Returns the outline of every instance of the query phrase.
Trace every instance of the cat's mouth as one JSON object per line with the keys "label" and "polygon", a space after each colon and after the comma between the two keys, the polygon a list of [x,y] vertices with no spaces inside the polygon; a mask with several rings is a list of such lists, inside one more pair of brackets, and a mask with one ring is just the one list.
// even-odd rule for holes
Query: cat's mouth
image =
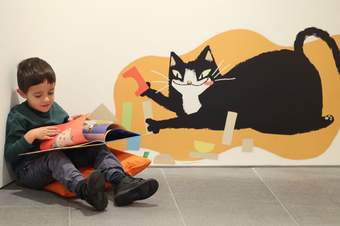
{"label": "cat's mouth", "polygon": [[184,86],[201,86],[208,82],[209,78],[207,78],[203,80],[198,83],[195,83],[191,81],[180,82],[177,80],[173,80],[172,82],[177,85]]}

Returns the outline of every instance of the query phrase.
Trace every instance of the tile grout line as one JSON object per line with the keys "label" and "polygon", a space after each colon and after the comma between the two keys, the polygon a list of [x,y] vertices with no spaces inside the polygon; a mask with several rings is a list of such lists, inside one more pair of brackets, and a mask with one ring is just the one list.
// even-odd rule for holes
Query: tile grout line
{"label": "tile grout line", "polygon": [[169,183],[168,182],[167,178],[165,174],[164,169],[161,169],[162,174],[166,182],[172,198],[176,207],[177,211],[179,212],[180,218],[184,226],[188,226],[187,225],[185,222],[184,218],[177,202],[173,192],[171,188]]}
{"label": "tile grout line", "polygon": [[61,207],[51,206],[47,206],[31,205],[2,205],[1,204],[0,209],[3,208],[47,208],[51,209],[56,208],[63,208]]}
{"label": "tile grout line", "polygon": [[255,168],[252,168],[253,171],[265,186],[272,194],[274,197],[279,203],[284,210],[293,221],[296,225],[300,226],[300,225],[293,216],[288,209],[281,201],[277,196],[271,189],[264,181],[261,175],[257,172]]}
{"label": "tile grout line", "polygon": [[71,209],[72,208],[68,207],[68,226],[69,226],[73,225],[71,223]]}

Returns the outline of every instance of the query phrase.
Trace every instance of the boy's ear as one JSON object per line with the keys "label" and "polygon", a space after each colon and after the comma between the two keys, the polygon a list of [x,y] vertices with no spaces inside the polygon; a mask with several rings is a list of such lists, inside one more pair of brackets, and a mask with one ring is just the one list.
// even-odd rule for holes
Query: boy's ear
{"label": "boy's ear", "polygon": [[18,88],[17,90],[16,90],[19,95],[23,98],[26,99],[27,97],[27,96],[23,91]]}

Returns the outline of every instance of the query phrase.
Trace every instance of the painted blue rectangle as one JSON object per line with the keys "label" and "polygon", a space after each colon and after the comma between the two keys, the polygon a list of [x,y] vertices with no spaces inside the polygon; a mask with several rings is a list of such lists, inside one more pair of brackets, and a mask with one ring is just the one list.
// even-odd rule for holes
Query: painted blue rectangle
{"label": "painted blue rectangle", "polygon": [[133,150],[138,151],[140,149],[140,145],[141,137],[139,136],[134,137],[128,138],[128,142],[127,147],[128,150]]}

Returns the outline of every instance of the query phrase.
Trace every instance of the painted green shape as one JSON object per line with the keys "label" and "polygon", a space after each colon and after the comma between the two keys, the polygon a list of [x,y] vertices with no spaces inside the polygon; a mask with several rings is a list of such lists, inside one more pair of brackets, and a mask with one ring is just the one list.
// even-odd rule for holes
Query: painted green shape
{"label": "painted green shape", "polygon": [[195,150],[201,153],[207,153],[213,151],[213,150],[215,146],[215,144],[202,141],[196,140],[194,140],[194,144]]}
{"label": "painted green shape", "polygon": [[148,158],[149,154],[148,150],[147,152],[146,150],[143,154],[144,159],[145,158]]}
{"label": "painted green shape", "polygon": [[130,130],[131,130],[132,126],[132,116],[133,106],[131,102],[123,102],[122,119],[122,125],[125,129]]}

